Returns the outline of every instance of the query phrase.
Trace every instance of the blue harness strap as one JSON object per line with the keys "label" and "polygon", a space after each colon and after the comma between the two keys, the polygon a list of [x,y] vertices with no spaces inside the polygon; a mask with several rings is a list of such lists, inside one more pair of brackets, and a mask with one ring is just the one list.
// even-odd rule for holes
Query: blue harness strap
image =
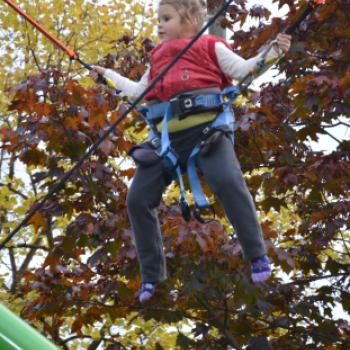
{"label": "blue harness strap", "polygon": [[[182,178],[182,174],[178,161],[179,157],[175,151],[171,146],[167,123],[182,112],[179,106],[179,99],[176,98],[166,102],[141,108],[137,111],[142,114],[150,126],[151,130],[149,141],[157,137],[156,129],[151,120],[164,116],[161,138],[161,149],[158,154],[162,158],[170,173],[173,180],[179,179],[181,194],[180,201],[182,213],[186,221],[191,220],[191,215]],[[197,107],[210,107],[224,105],[224,109],[207,130],[222,130],[229,131],[233,142],[234,140],[233,134],[234,126],[234,116],[231,104],[240,94],[240,89],[236,86],[230,86],[222,91],[221,93],[205,94],[194,97],[187,97],[188,93],[180,96],[185,96],[181,101],[184,106],[189,109]],[[198,176],[196,168],[198,165],[198,157],[200,148],[205,140],[194,148],[188,160],[187,167],[189,179],[195,203],[195,207],[201,209],[211,207],[203,192]],[[196,219],[201,222],[204,222],[197,213],[194,212]],[[229,101],[224,102],[223,95],[230,95]]]}
{"label": "blue harness strap", "polygon": [[[198,166],[198,157],[200,148],[202,144],[195,146],[190,156],[187,164],[187,168],[190,184],[192,191],[196,208],[206,208],[210,206],[208,200],[204,194],[199,180],[196,167]],[[229,101],[223,103],[224,107],[224,111],[219,115],[211,125],[210,129],[220,130],[220,127],[227,126],[233,143],[234,139],[233,133],[234,129],[234,114],[231,105],[240,93],[238,87],[233,86],[223,90],[220,94],[223,95],[231,94]]]}

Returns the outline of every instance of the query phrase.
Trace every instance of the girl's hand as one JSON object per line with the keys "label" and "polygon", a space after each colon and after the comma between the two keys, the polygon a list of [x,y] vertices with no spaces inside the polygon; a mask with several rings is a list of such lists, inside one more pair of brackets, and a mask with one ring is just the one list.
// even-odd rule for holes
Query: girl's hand
{"label": "girl's hand", "polygon": [[96,82],[98,81],[98,74],[101,74],[99,75],[104,76],[106,69],[102,67],[96,66],[94,66],[92,70],[89,73],[90,77]]}
{"label": "girl's hand", "polygon": [[277,45],[274,46],[275,51],[279,54],[280,50],[285,54],[289,51],[291,44],[291,42],[292,36],[290,35],[280,33],[277,37]]}

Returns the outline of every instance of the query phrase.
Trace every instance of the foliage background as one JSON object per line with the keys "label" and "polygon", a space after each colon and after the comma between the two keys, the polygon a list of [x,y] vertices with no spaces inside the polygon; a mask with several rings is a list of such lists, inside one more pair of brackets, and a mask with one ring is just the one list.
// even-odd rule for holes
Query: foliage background
{"label": "foliage background", "polygon": [[[349,160],[350,143],[348,139],[340,140],[331,132],[338,125],[348,126],[350,113],[349,76],[350,0],[334,0],[321,7],[303,23],[293,38],[293,48],[278,64],[281,80],[274,84],[264,84],[259,91],[244,97],[234,107],[236,118],[236,152],[259,213],[270,258],[274,265],[274,276],[265,284],[251,284],[250,264],[242,259],[241,248],[218,202],[214,204],[220,219],[209,225],[183,222],[179,209],[177,183],[172,184],[159,209],[167,258],[169,279],[160,285],[155,298],[143,307],[137,300],[140,285],[139,267],[125,205],[127,190],[135,170],[134,164],[121,166],[130,147],[147,136],[146,125],[135,111],[101,145],[93,155],[1,253],[0,300],[63,349],[225,349],[345,349],[349,346],[350,326],[346,320],[337,318],[332,312],[337,302],[349,313]],[[4,239],[36,204],[65,174],[126,108],[127,101],[102,86],[93,85],[80,65],[71,61],[4,3],[0,3],[1,79],[0,113],[1,123],[0,238]],[[155,22],[152,7],[137,1],[109,1],[108,5],[79,1],[35,1],[17,3],[32,17],[68,46],[73,46],[84,62],[112,68],[136,81],[142,76],[150,59],[149,52],[158,40],[152,35]],[[245,58],[254,56],[256,51],[296,19],[305,8],[305,1],[280,0],[276,3],[290,7],[286,18],[271,18],[271,12],[262,6],[249,7],[245,0],[237,0],[221,23],[225,26],[242,25],[251,18],[259,20],[259,25],[232,33],[233,49]],[[331,135],[339,146],[330,153],[312,151],[308,140],[317,141],[321,134]],[[24,181],[16,165],[20,162],[26,167],[31,183]]]}

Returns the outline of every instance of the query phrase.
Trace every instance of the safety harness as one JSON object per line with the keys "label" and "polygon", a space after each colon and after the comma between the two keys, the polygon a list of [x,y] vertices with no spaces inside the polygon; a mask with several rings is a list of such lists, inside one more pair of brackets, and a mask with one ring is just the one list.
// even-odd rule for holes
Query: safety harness
{"label": "safety harness", "polygon": [[[195,209],[201,209],[211,207],[215,216],[214,208],[210,205],[202,190],[196,169],[198,165],[198,156],[200,148],[207,139],[216,131],[226,132],[230,134],[232,141],[234,141],[233,133],[234,119],[234,115],[231,105],[236,98],[240,95],[240,90],[238,86],[231,86],[218,93],[203,94],[198,96],[194,96],[185,92],[167,102],[157,104],[149,106],[142,107],[138,110],[143,116],[150,126],[151,132],[148,140],[154,148],[156,153],[161,157],[171,176],[172,180],[179,179],[181,193],[180,200],[182,215],[186,221],[190,221],[191,215],[182,178],[182,172],[178,163],[179,156],[171,145],[167,124],[171,120],[177,116],[188,115],[198,107],[205,107],[209,108],[216,107],[222,111],[212,124],[204,129],[199,137],[187,163],[187,170],[192,191],[195,203]],[[159,135],[153,122],[164,116],[161,136]],[[194,210],[192,215],[200,222],[205,222],[198,213]],[[229,98],[226,102],[223,97],[229,94]]]}
{"label": "safety harness", "polygon": [[[192,192],[195,204],[195,208],[192,214],[199,222],[203,223],[212,221],[215,217],[215,210],[206,197],[203,192],[197,172],[198,158],[200,149],[207,139],[217,131],[228,134],[234,144],[234,114],[232,108],[232,104],[238,96],[245,92],[250,85],[264,67],[278,60],[278,57],[273,57],[265,60],[267,54],[277,41],[272,41],[265,50],[256,64],[237,86],[231,86],[226,88],[219,93],[211,93],[195,96],[189,92],[184,92],[166,102],[145,106],[138,109],[150,126],[150,135],[148,141],[162,160],[171,175],[172,180],[179,179],[180,189],[181,193],[180,198],[180,202],[183,218],[187,221],[191,221],[191,213],[186,196],[186,192],[182,178],[182,172],[178,162],[180,157],[171,146],[167,124],[171,120],[178,115],[179,120],[193,113],[194,115],[199,106],[203,112],[203,108],[213,109],[213,107],[221,108],[221,112],[215,119],[211,125],[204,128],[196,142],[196,146],[191,153],[187,163],[187,171]],[[205,221],[196,210],[210,208],[213,212],[213,219]],[[163,116],[163,125],[161,134],[160,136],[153,121],[158,121]]]}

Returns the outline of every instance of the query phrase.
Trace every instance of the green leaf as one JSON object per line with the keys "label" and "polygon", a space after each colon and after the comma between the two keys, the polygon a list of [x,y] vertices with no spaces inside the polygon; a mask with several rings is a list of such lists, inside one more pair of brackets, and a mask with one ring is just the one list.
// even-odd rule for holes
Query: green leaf
{"label": "green leaf", "polygon": [[286,204],[284,199],[282,199],[274,197],[269,197],[265,199],[261,202],[262,211],[263,210],[266,214],[267,212],[268,214],[272,207],[273,208],[278,212],[280,212],[282,206],[286,207]]}
{"label": "green leaf", "polygon": [[76,246],[76,240],[72,237],[65,236],[62,242],[62,244],[63,250],[65,254],[69,254],[72,253],[72,252]]}
{"label": "green leaf", "polygon": [[108,242],[106,245],[105,250],[106,252],[111,254],[113,258],[116,258],[118,253],[118,249],[119,245],[118,246],[117,242]]}
{"label": "green leaf", "polygon": [[176,346],[179,346],[181,350],[182,349],[186,350],[193,349],[193,347],[195,343],[194,341],[183,334],[181,333],[179,333],[176,342]]}
{"label": "green leaf", "polygon": [[294,156],[292,154],[288,153],[285,153],[283,154],[278,158],[280,163],[283,165],[284,164],[293,165],[295,163]]}

